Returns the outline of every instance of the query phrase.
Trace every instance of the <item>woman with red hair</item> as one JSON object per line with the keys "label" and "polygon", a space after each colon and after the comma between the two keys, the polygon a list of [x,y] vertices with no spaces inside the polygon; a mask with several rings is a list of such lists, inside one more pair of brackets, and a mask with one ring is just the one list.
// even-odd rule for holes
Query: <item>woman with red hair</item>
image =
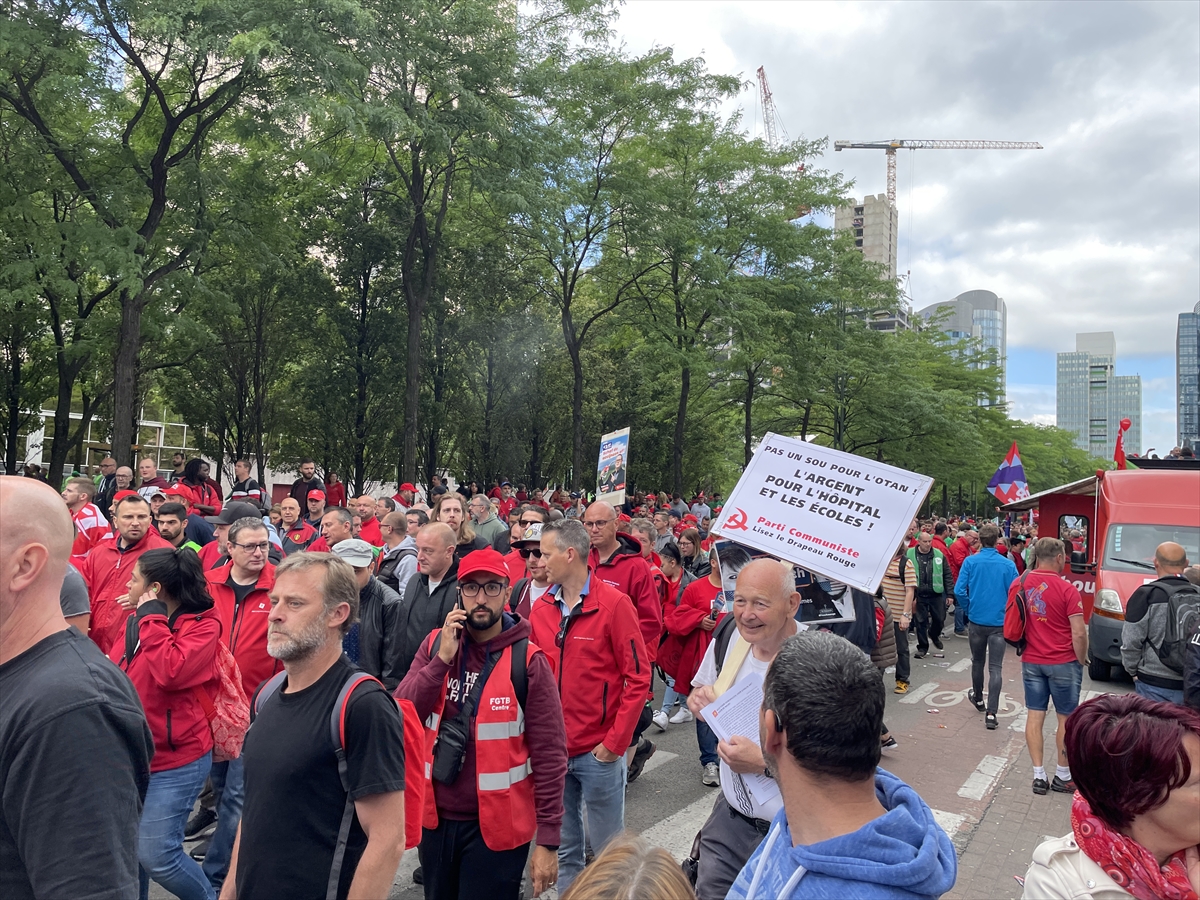
{"label": "woman with red hair", "polygon": [[1065,746],[1077,789],[1071,811],[1072,833],[1039,845],[1026,876],[1023,896],[1029,900],[1052,898],[1137,898],[1141,900],[1195,900],[1200,892],[1200,731],[1200,713],[1180,705],[1153,701],[1133,694],[1102,696],[1080,705],[1065,722]]}

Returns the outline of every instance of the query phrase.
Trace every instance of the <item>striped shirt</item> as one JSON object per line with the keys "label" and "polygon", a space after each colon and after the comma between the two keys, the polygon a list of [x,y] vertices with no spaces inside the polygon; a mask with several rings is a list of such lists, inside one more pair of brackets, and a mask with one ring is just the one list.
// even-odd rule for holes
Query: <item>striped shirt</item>
{"label": "striped shirt", "polygon": [[883,594],[894,619],[898,621],[904,610],[906,589],[901,577],[899,567],[899,557],[894,557],[889,563],[881,583]]}
{"label": "striped shirt", "polygon": [[113,537],[112,530],[108,521],[96,505],[89,502],[76,513],[72,514],[76,530],[76,534],[72,547],[71,555],[78,561],[84,559],[95,545],[102,541]]}

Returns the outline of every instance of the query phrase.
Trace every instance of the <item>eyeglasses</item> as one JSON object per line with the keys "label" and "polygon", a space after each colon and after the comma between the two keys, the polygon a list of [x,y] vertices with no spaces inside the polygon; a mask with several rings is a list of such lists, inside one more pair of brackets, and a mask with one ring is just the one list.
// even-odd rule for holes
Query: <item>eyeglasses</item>
{"label": "eyeglasses", "polygon": [[523,559],[527,559],[531,556],[541,559],[543,555],[541,550],[536,548],[518,548],[518,552]]}
{"label": "eyeglasses", "polygon": [[567,626],[569,622],[570,616],[563,616],[560,623],[560,627],[555,638],[555,643],[556,647],[561,649],[564,643]]}
{"label": "eyeglasses", "polygon": [[270,548],[270,542],[264,542],[260,543],[248,543],[244,544],[238,543],[233,543],[234,546],[248,553],[267,553]]}
{"label": "eyeglasses", "polygon": [[601,528],[610,523],[616,521],[615,519],[609,519],[589,521],[583,521],[584,528],[595,529]]}
{"label": "eyeglasses", "polygon": [[460,593],[464,596],[473,598],[478,596],[481,589],[486,596],[494,598],[500,596],[505,586],[503,582],[489,582],[485,583],[469,582],[463,582],[458,585]]}

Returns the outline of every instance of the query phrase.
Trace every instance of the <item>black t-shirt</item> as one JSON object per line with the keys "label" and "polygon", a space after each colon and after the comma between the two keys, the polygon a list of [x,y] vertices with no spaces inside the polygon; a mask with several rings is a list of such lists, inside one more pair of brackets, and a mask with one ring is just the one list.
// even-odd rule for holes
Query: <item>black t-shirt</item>
{"label": "black t-shirt", "polygon": [[232,590],[235,596],[235,608],[240,607],[250,593],[254,591],[257,585],[257,580],[245,585],[237,583],[234,579],[232,568],[231,567],[226,583]]}
{"label": "black t-shirt", "polygon": [[148,783],[153,740],[133,683],[99,651],[94,642],[71,627],[48,637],[0,667],[0,897],[10,900],[81,897],[126,900],[138,893],[137,828]]}
{"label": "black t-shirt", "polygon": [[[315,684],[297,693],[284,693],[285,684],[263,704],[248,731],[243,751],[245,795],[236,876],[237,895],[243,897],[286,897],[290,900],[324,900],[346,796],[339,778],[329,719],[339,693],[349,674],[359,670],[343,656]],[[403,726],[397,703],[377,684],[360,685],[352,695],[347,708],[345,742],[352,798],[404,790]],[[367,839],[356,817],[352,825],[339,885],[338,898],[345,898]]]}

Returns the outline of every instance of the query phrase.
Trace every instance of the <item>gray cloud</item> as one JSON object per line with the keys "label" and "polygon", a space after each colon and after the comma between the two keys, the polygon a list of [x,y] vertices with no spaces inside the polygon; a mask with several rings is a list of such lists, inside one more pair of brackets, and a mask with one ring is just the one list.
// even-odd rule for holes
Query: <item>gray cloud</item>
{"label": "gray cloud", "polygon": [[[655,43],[675,46],[679,55],[705,55],[712,68],[752,77],[758,65],[766,65],[782,120],[791,135],[834,139],[943,138],[1038,140],[1043,151],[902,151],[900,157],[901,269],[911,268],[914,303],[920,307],[975,287],[996,290],[1009,302],[1009,345],[1049,351],[1071,349],[1075,331],[1114,330],[1120,355],[1173,354],[1176,314],[1190,308],[1200,293],[1200,5],[1180,3],[904,3],[836,5],[777,3],[630,4],[623,13],[619,33],[634,51]],[[884,157],[879,151],[828,152],[824,163],[855,178],[858,195],[884,191]],[[748,124],[755,119],[755,97],[742,97]]]}

